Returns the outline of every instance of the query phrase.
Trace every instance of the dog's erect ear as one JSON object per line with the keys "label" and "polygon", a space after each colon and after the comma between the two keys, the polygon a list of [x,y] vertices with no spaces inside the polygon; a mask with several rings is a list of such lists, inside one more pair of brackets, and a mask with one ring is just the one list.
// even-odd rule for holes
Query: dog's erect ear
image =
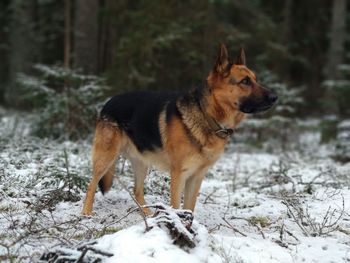
{"label": "dog's erect ear", "polygon": [[235,62],[236,65],[246,65],[246,61],[245,52],[243,48],[241,47],[238,55]]}
{"label": "dog's erect ear", "polygon": [[223,44],[221,44],[217,59],[214,67],[214,71],[217,73],[222,74],[226,72],[229,68],[228,53],[226,46]]}

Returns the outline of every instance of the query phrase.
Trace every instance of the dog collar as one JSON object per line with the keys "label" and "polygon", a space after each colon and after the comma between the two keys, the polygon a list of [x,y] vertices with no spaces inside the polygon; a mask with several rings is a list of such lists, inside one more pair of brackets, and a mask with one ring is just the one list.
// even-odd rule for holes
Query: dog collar
{"label": "dog collar", "polygon": [[205,109],[202,99],[201,101],[200,99],[199,104],[200,108],[207,122],[212,130],[214,131],[215,135],[222,139],[226,139],[229,137],[233,134],[233,129],[222,127],[215,119],[210,116],[209,115]]}

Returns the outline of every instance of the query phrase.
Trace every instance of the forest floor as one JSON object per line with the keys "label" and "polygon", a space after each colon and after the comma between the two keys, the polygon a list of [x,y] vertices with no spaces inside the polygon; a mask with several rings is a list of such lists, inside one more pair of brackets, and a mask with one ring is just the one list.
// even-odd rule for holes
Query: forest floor
{"label": "forest floor", "polygon": [[[135,204],[127,191],[116,180],[109,193],[103,196],[98,192],[95,199],[94,214],[90,217],[80,216],[85,187],[91,175],[90,160],[91,140],[59,142],[30,136],[27,117],[9,113],[0,118],[0,261],[17,262],[38,262],[42,254],[49,251],[58,255],[65,255],[73,261],[81,255],[82,247],[89,248],[84,262],[90,262],[99,257],[105,262],[257,262],[350,262],[350,163],[342,164],[332,160],[332,145],[319,145],[319,133],[304,134],[300,149],[291,151],[278,151],[270,153],[233,143],[228,146],[225,153],[211,170],[203,182],[194,216],[193,228],[195,232],[195,248],[182,248],[174,244],[168,230],[157,226],[146,232],[142,216],[135,210]],[[169,204],[169,176],[152,169],[146,179],[146,200],[148,204],[160,203]],[[121,160],[116,167],[119,178],[131,191],[133,185],[132,172],[128,163]]]}

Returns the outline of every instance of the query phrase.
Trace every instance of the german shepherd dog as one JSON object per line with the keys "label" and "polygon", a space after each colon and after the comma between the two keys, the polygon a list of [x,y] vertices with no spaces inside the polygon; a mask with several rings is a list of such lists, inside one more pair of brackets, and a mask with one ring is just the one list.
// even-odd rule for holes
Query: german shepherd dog
{"label": "german shepherd dog", "polygon": [[[182,195],[184,192],[184,209],[194,210],[201,183],[207,171],[218,159],[223,152],[233,130],[244,118],[246,114],[264,111],[270,108],[277,99],[277,94],[265,88],[258,83],[255,74],[247,68],[244,50],[241,49],[235,61],[229,61],[226,45],[221,45],[216,63],[207,78],[204,86],[184,92],[154,92],[142,91],[132,92],[112,97],[104,106],[97,121],[92,154],[93,175],[86,194],[82,214],[91,215],[96,188],[98,184],[103,194],[111,188],[117,158],[120,154],[130,160],[133,169],[135,182],[134,191],[135,197],[140,205],[144,205],[144,180],[150,166],[154,166],[161,170],[169,171],[171,176],[170,190],[171,194],[171,205],[174,209],[180,207]],[[144,208],[145,213],[150,213],[150,209]]]}

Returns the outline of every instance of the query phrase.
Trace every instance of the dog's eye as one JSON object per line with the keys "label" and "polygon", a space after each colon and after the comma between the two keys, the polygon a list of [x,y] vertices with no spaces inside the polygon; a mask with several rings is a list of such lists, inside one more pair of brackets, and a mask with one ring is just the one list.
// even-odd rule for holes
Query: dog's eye
{"label": "dog's eye", "polygon": [[251,81],[249,77],[245,77],[247,78],[245,78],[240,82],[244,85],[251,85]]}

